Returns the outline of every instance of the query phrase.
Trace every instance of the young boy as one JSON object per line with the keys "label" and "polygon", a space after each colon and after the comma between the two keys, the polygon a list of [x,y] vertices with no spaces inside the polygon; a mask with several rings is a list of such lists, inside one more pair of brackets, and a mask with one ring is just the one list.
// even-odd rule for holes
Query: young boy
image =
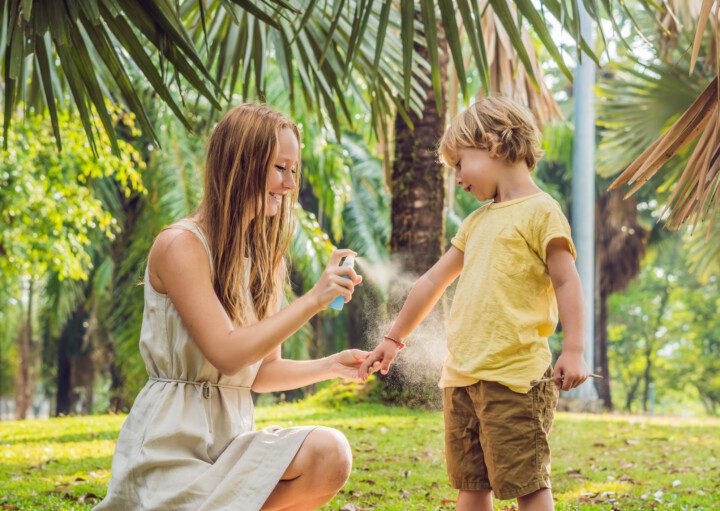
{"label": "young boy", "polygon": [[[443,387],[447,468],[452,486],[459,490],[458,511],[492,510],[492,492],[500,499],[517,498],[520,510],[553,510],[548,436],[558,398],[558,389],[569,390],[583,383],[589,375],[583,357],[581,284],[574,263],[575,252],[568,223],[556,201],[537,187],[529,174],[541,155],[538,130],[529,112],[507,98],[491,97],[481,99],[455,118],[439,144],[441,162],[456,169],[456,183],[481,201],[492,200],[469,215],[462,224],[447,253],[415,283],[389,333],[359,368],[361,379],[378,368],[386,375],[405,339],[430,312],[447,287],[459,276],[447,327],[449,354],[444,365],[439,387]],[[558,313],[564,329],[564,346],[553,372],[547,339],[557,326]],[[530,381],[552,376],[555,381],[531,386]]]}

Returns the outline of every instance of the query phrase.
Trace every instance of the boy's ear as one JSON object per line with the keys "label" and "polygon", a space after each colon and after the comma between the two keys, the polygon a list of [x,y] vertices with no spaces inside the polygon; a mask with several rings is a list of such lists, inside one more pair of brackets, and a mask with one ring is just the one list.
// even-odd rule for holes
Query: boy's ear
{"label": "boy's ear", "polygon": [[491,158],[497,158],[497,153],[500,143],[499,138],[493,133],[488,133],[487,138],[490,146],[489,150],[489,154]]}

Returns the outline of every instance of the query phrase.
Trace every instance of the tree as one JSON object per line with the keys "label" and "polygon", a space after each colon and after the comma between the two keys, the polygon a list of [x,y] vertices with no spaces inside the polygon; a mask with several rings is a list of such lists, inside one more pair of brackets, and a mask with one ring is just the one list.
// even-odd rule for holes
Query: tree
{"label": "tree", "polygon": [[598,287],[598,320],[596,324],[596,362],[604,378],[596,383],[598,395],[607,410],[614,410],[611,392],[611,375],[608,353],[608,300],[611,294],[624,290],[632,279],[638,275],[641,261],[645,253],[648,231],[638,219],[637,204],[633,199],[624,200],[618,191],[601,194],[596,203],[596,259]]}
{"label": "tree", "polygon": [[654,385],[659,401],[684,407],[696,399],[702,403],[709,414],[718,414],[720,384],[717,379],[718,361],[717,353],[720,348],[720,317],[717,312],[718,298],[718,282],[715,276],[702,284],[690,270],[688,259],[678,235],[674,234],[661,242],[649,247],[639,278],[632,282],[625,293],[612,295],[609,300],[609,354],[617,391],[624,399],[627,412],[636,409],[649,410],[650,388]]}
{"label": "tree", "polygon": [[609,357],[618,386],[625,398],[625,410],[630,412],[635,402],[639,400],[643,411],[648,412],[650,387],[657,377],[655,369],[659,360],[659,353],[669,340],[666,334],[667,315],[671,306],[670,299],[671,290],[675,278],[673,270],[663,264],[673,259],[667,257],[672,245],[667,244],[663,253],[657,249],[652,250],[639,277],[628,289],[626,293],[613,295],[610,299]]}
{"label": "tree", "polygon": [[[655,57],[653,61],[640,60],[626,49],[619,47],[616,61],[606,67],[598,87],[599,98],[600,154],[597,170],[602,177],[614,176],[628,166],[647,147],[666,129],[668,119],[677,118],[692,105],[694,99],[716,72],[710,60],[702,61],[693,75],[689,74],[689,63],[683,60],[684,41],[692,39],[691,26],[677,25],[679,19],[687,23],[693,19],[684,3],[668,2],[673,12],[665,13],[659,21],[643,10],[636,19],[642,32],[649,35],[650,48]],[[601,195],[599,201],[600,208],[608,200],[614,200],[613,207],[603,208],[598,218],[598,263],[600,270],[600,324],[597,330],[600,344],[607,343],[607,329],[601,325],[607,318],[607,300],[610,294],[623,289],[639,268],[639,259],[643,254],[643,223],[658,223],[648,238],[653,243],[659,243],[669,235],[657,227],[665,225],[665,219],[652,205],[651,190],[638,188],[636,196],[623,204],[614,196],[619,190],[611,191],[608,196]],[[652,179],[654,187],[658,188],[661,202],[669,197],[669,191],[682,173],[682,168],[688,165],[689,151],[683,151],[665,164],[667,177],[663,178],[658,174]],[[711,268],[713,244],[695,239],[695,253],[701,253],[699,270]],[[611,403],[609,396],[609,378],[597,385],[607,405]],[[644,204],[646,217],[638,224],[639,213],[636,208],[638,202]],[[605,350],[600,349],[598,355],[600,361]]]}
{"label": "tree", "polygon": [[[444,113],[446,92],[442,86],[438,98],[433,94],[433,83],[430,76],[426,75],[419,80],[425,85],[422,95],[424,99],[421,113],[410,112],[408,119],[398,113],[395,117],[395,150],[392,173],[389,184],[392,197],[391,215],[392,231],[389,250],[403,259],[403,267],[408,271],[419,275],[429,269],[444,252],[444,221],[445,191],[443,170],[437,159],[436,146],[444,131],[445,119]],[[444,36],[441,31],[432,49],[420,44],[415,44],[413,53],[425,60],[439,60],[441,85],[447,83],[447,48]],[[417,19],[428,18],[434,19],[434,13],[428,10],[415,13]],[[431,52],[435,53],[435,57],[429,57]]]}
{"label": "tree", "polygon": [[672,382],[671,386],[681,392],[687,392],[689,387],[696,391],[707,413],[711,415],[720,415],[720,327],[720,316],[718,312],[720,291],[717,277],[711,277],[706,283],[699,285],[695,276],[685,271],[680,277],[682,285],[674,293],[672,316],[668,329],[668,335],[675,340],[670,360],[668,381]]}
{"label": "tree", "polygon": [[[61,154],[54,148],[52,126],[37,116],[29,116],[12,131],[0,165],[0,217],[3,227],[0,255],[1,287],[4,303],[19,302],[24,305],[16,310],[22,315],[17,332],[18,351],[17,416],[24,419],[32,400],[32,389],[37,378],[35,367],[38,339],[48,337],[52,340],[43,347],[55,346],[63,323],[84,297],[72,286],[63,286],[58,283],[89,279],[93,256],[99,245],[115,236],[115,224],[95,190],[103,181],[112,181],[125,191],[141,190],[139,169],[143,168],[137,154],[129,145],[120,143],[118,157],[103,152],[98,160],[87,150],[85,136],[81,125],[63,113],[58,120],[65,133],[65,149]],[[109,139],[101,136],[100,140],[107,143]]]}

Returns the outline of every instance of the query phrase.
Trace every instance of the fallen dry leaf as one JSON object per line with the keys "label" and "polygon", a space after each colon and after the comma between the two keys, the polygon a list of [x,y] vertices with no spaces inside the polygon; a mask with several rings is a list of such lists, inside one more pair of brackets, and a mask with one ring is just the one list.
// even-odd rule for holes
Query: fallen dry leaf
{"label": "fallen dry leaf", "polygon": [[618,479],[619,481],[626,482],[633,485],[637,485],[638,483],[629,476],[626,474],[622,474]]}
{"label": "fallen dry leaf", "polygon": [[87,493],[78,498],[78,502],[81,503],[87,503],[93,501],[99,501],[100,497],[95,494],[91,493]]}

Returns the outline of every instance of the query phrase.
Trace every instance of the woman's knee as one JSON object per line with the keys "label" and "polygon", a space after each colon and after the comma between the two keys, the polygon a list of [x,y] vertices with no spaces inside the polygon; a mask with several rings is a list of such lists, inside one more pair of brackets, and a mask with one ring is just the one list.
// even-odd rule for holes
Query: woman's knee
{"label": "woman's knee", "polygon": [[317,461],[316,468],[321,481],[326,482],[332,492],[340,489],[348,479],[352,466],[352,453],[350,445],[347,439],[340,431],[325,427],[318,427],[308,436],[314,456]]}

